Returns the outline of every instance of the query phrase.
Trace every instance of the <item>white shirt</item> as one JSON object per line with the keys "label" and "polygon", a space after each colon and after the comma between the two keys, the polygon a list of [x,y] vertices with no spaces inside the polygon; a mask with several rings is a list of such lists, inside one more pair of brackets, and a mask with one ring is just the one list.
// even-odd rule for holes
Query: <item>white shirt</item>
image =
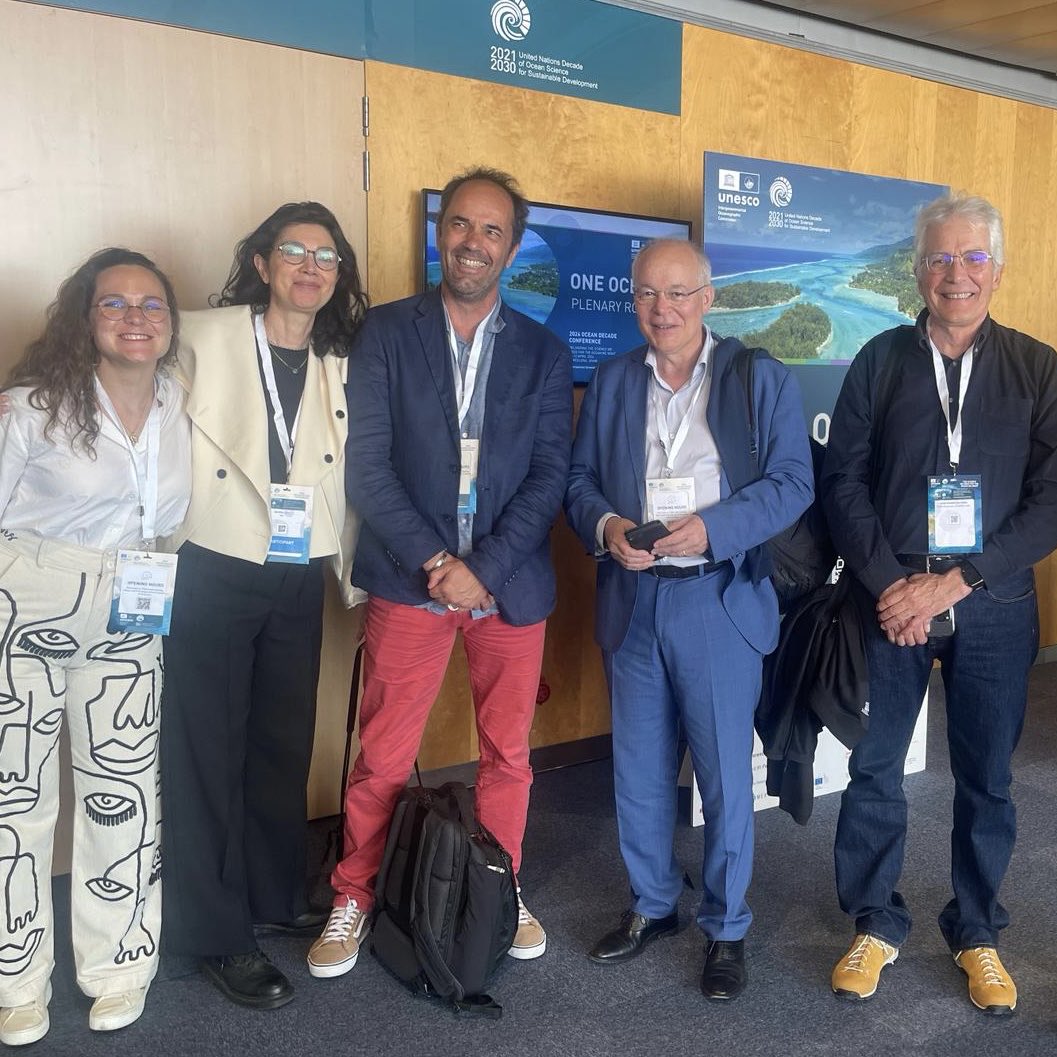
{"label": "white shirt", "polygon": [[[128,444],[118,426],[99,413],[100,431],[95,443],[96,458],[91,458],[78,443],[72,445],[60,419],[48,437],[43,434],[48,414],[29,405],[29,386],[9,390],[10,410],[0,418],[0,526],[95,549],[140,548],[142,541],[140,502],[136,474]],[[157,532],[159,537],[173,533],[183,519],[189,502],[191,479],[190,423],[184,411],[184,391],[171,377],[159,373],[158,401],[161,407]],[[143,430],[133,450],[143,477],[147,454],[147,429]]]}
{"label": "white shirt", "polygon": [[[667,457],[658,433],[658,407],[667,424],[669,441],[674,438],[685,416],[692,413],[687,434],[673,461],[671,476],[694,478],[695,509],[699,511],[719,503],[721,496],[721,459],[706,418],[712,378],[711,354],[717,342],[709,328],[703,327],[703,347],[689,379],[676,392],[658,375],[656,353],[651,349],[646,353],[645,364],[652,370],[647,395],[645,431],[645,479],[665,477]],[[709,560],[703,553],[657,559],[662,563],[681,566],[697,565]],[[599,521],[596,530],[599,554],[604,552],[604,529],[606,521],[616,514],[607,512]],[[643,522],[649,519],[644,501],[641,516]]]}

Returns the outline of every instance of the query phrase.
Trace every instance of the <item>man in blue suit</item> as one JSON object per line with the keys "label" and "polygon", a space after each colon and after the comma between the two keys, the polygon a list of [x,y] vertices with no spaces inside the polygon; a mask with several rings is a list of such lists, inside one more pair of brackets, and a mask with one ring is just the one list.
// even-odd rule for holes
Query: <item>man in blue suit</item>
{"label": "man in blue suit", "polygon": [[[529,736],[535,709],[547,617],[555,604],[555,579],[549,552],[549,534],[567,479],[572,419],[571,357],[568,347],[544,327],[504,305],[499,295],[500,272],[515,259],[529,210],[512,177],[494,170],[477,168],[450,181],[442,194],[436,228],[442,275],[441,289],[371,310],[349,356],[347,491],[363,522],[351,580],[368,592],[360,747],[345,796],[345,856],[331,877],[336,896],[329,922],[307,957],[312,976],[335,977],[353,968],[365,933],[393,806],[410,773],[458,631],[466,647],[480,748],[476,796],[478,817],[509,852],[518,872],[530,789]],[[519,897],[520,923],[510,954],[526,960],[544,954],[547,935]]]}
{"label": "man in blue suit", "polygon": [[[733,364],[741,342],[717,338],[701,320],[713,301],[709,260],[687,241],[656,240],[639,253],[632,270],[636,313],[647,344],[599,366],[582,403],[565,503],[568,519],[590,552],[598,556],[596,638],[601,647],[611,697],[615,788],[619,841],[631,885],[632,903],[616,928],[604,935],[589,955],[598,964],[618,963],[638,955],[651,939],[676,931],[683,872],[674,855],[680,730],[689,744],[705,815],[702,897],[696,919],[708,942],[700,988],[709,999],[730,999],[742,992],[746,982],[743,940],[752,918],[745,896],[751,876],[753,845],[752,765],[753,717],[761,682],[762,657],[776,646],[779,616],[762,544],[794,521],[813,499],[811,462],[798,386],[788,369],[769,356],[756,359],[753,388],[759,469],[753,467],[745,387]],[[639,522],[664,521],[669,533],[656,542],[633,546],[625,534]]]}

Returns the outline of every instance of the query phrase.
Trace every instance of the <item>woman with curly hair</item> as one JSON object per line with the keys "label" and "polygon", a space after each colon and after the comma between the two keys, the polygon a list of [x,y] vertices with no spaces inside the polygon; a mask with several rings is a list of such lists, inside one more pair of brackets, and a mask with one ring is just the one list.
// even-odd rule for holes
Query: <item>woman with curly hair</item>
{"label": "woman with curly hair", "polygon": [[152,261],[138,253],[111,248],[91,256],[60,288],[41,336],[31,344],[6,385],[7,411],[0,419],[0,849],[5,934],[0,942],[0,1041],[11,1046],[32,1043],[47,1034],[54,954],[51,894],[52,851],[59,796],[58,733],[65,720],[71,741],[75,800],[71,893],[73,942],[78,984],[93,1000],[88,1027],[99,1032],[123,1027],[138,1019],[157,967],[160,917],[158,771],[160,643],[174,571],[172,555],[158,555],[154,541],[173,532],[187,509],[190,487],[190,431],[181,388],[166,371],[177,346],[178,316],[171,283]]}
{"label": "woman with curly hair", "polygon": [[227,285],[212,310],[185,314],[178,376],[188,390],[194,458],[193,498],[179,541],[180,571],[171,634],[167,640],[163,772],[166,801],[166,950],[197,957],[206,976],[231,1001],[256,1009],[277,1008],[293,998],[291,984],[258,947],[254,926],[315,934],[327,914],[309,914],[306,899],[306,784],[312,747],[321,640],[324,564],[333,567],[351,605],[348,565],[352,533],[345,505],[344,452],[348,425],[344,386],[348,348],[367,308],[354,253],[332,212],[316,202],[284,204],[238,245]]}

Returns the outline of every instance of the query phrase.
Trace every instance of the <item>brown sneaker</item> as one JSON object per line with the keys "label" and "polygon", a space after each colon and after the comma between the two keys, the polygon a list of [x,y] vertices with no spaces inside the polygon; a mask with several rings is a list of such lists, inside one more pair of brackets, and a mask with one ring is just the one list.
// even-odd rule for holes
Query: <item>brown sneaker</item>
{"label": "brown sneaker", "polygon": [[335,907],[321,936],[310,948],[307,959],[310,974],[317,978],[331,978],[343,975],[352,969],[356,963],[360,947],[368,929],[368,914],[358,907],[355,900],[350,900],[345,906]]}
{"label": "brown sneaker", "polygon": [[877,937],[867,934],[857,934],[849,949],[836,965],[831,975],[831,985],[835,994],[839,997],[855,1000],[866,1000],[876,993],[882,969],[896,960],[898,956],[898,949]]}
{"label": "brown sneaker", "polygon": [[511,957],[521,960],[528,960],[537,958],[543,955],[546,949],[547,939],[546,934],[540,923],[524,905],[519,891],[517,896],[518,902],[518,926],[513,943],[508,953]]}
{"label": "brown sneaker", "polygon": [[1012,1013],[1017,1003],[1017,991],[1014,983],[1004,967],[994,947],[980,946],[962,950],[954,954],[954,962],[967,974],[970,1000],[981,1010],[992,1015],[1004,1015]]}

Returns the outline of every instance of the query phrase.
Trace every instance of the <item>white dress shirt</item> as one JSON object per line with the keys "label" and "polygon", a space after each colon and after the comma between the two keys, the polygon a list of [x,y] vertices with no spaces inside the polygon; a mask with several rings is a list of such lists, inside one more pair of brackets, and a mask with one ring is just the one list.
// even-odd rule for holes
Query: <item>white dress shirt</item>
{"label": "white dress shirt", "polygon": [[[94,460],[78,443],[72,444],[60,420],[46,438],[47,412],[30,406],[28,386],[9,390],[10,410],[0,418],[0,528],[25,532],[99,550],[142,547],[142,534],[136,460],[141,480],[145,475],[148,430],[144,428],[132,450],[122,430],[104,414],[99,413],[100,431],[96,439]],[[161,412],[158,484],[157,536],[168,536],[180,525],[189,504],[191,478],[190,423],[184,411],[184,392],[170,376],[159,373],[157,398]]]}

